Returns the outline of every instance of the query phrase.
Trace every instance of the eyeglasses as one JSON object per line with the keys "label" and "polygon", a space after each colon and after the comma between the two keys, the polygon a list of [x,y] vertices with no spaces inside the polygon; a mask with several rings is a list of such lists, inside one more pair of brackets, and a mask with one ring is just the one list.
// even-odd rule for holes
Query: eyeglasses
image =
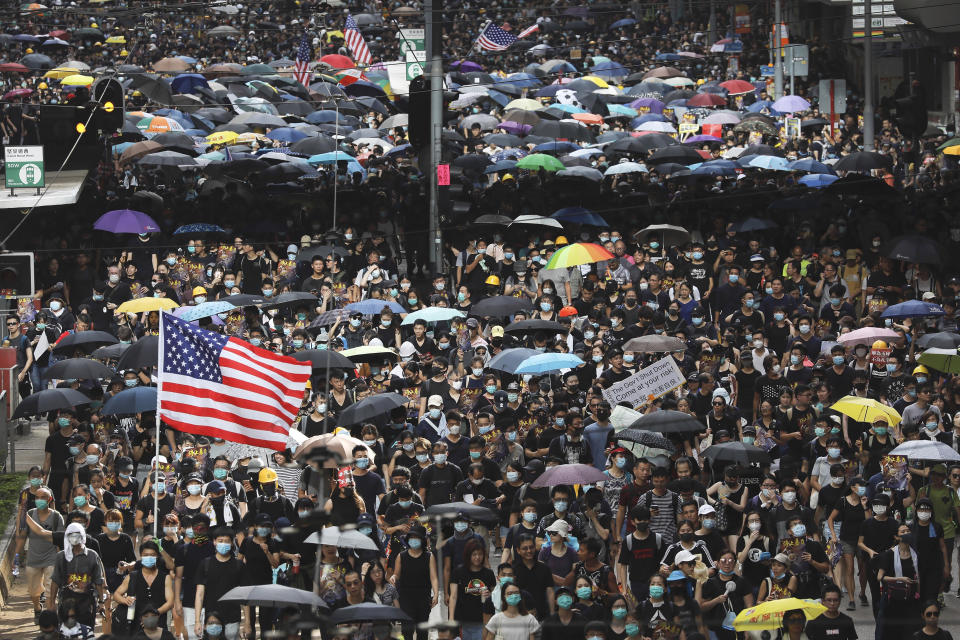
{"label": "eyeglasses", "polygon": [[930,612],[926,612],[924,613],[924,617],[932,618],[937,617],[939,617],[939,612],[937,611],[932,611]]}
{"label": "eyeglasses", "polygon": [[713,402],[712,405],[715,406],[722,406],[725,404],[722,402]]}

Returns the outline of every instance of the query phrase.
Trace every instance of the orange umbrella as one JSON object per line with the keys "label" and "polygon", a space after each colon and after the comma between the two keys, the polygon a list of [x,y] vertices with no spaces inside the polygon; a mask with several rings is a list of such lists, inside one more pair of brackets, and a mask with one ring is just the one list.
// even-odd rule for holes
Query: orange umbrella
{"label": "orange umbrella", "polygon": [[572,117],[577,120],[586,124],[597,125],[601,125],[603,122],[603,118],[599,114],[589,113],[575,113]]}

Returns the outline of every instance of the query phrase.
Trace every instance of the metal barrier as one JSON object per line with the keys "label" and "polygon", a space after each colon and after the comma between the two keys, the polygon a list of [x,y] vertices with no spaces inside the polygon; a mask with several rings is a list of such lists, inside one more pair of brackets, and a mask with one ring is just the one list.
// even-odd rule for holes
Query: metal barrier
{"label": "metal barrier", "polygon": [[[0,471],[7,473],[11,473],[15,472],[15,444],[9,428],[10,422],[8,419],[7,408],[11,395],[6,389],[0,392]],[[6,461],[9,453],[9,463]]]}

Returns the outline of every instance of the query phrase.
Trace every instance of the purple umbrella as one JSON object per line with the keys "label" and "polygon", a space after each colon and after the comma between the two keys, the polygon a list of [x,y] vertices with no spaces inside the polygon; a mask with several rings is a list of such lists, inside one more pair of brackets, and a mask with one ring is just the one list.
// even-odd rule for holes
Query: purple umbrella
{"label": "purple umbrella", "polygon": [[771,106],[771,108],[782,113],[794,113],[810,110],[810,103],[801,97],[793,95],[786,95],[774,102]]}
{"label": "purple umbrella", "polygon": [[703,134],[697,134],[699,135],[692,136],[683,141],[683,144],[695,144],[705,142],[722,142],[722,140],[715,136]]}
{"label": "purple umbrella", "polygon": [[592,465],[580,464],[565,464],[549,468],[531,484],[531,488],[537,488],[565,484],[586,484],[605,481],[606,476]]}
{"label": "purple umbrella", "polygon": [[532,128],[532,126],[518,123],[513,121],[503,121],[496,127],[514,135],[526,135]]}
{"label": "purple umbrella", "polygon": [[469,60],[463,60],[465,61],[454,62],[450,67],[455,68],[464,73],[471,72],[476,72],[483,71],[483,67],[477,63]]}
{"label": "purple umbrella", "polygon": [[134,210],[125,209],[110,211],[102,215],[94,224],[94,229],[117,233],[140,233],[160,232],[160,227],[151,217],[144,213]]}
{"label": "purple umbrella", "polygon": [[646,97],[642,97],[635,100],[627,105],[636,109],[642,107],[646,107],[653,113],[662,113],[665,106],[663,102],[654,98]]}

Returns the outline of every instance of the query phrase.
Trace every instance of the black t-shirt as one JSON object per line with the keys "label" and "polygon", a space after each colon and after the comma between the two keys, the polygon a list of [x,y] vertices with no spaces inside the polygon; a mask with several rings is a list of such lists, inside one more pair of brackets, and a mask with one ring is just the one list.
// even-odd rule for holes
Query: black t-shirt
{"label": "black t-shirt", "polygon": [[[563,624],[556,613],[546,618],[543,623],[542,630],[542,637],[552,640],[583,640],[584,636],[584,627],[587,621],[586,618],[578,611],[572,610],[573,617],[568,624]],[[537,617],[543,618],[543,613]]]}
{"label": "black t-shirt", "polygon": [[867,519],[861,524],[859,535],[864,538],[864,544],[871,549],[878,553],[890,548],[895,543],[894,539],[899,525],[897,521],[889,517],[882,521],[872,517]]}
{"label": "black t-shirt", "polygon": [[462,565],[453,570],[451,577],[451,583],[457,585],[457,598],[456,609],[454,613],[456,621],[475,623],[483,622],[483,613],[494,614],[492,601],[489,597],[486,602],[482,601],[481,593],[484,587],[492,592],[497,583],[495,575],[490,569],[485,567],[478,571],[469,570],[466,566]]}
{"label": "black t-shirt", "polygon": [[727,605],[719,604],[703,613],[704,623],[711,628],[716,628],[720,626],[728,610],[739,612],[745,608],[744,595],[752,593],[752,588],[749,582],[744,578],[736,575],[731,578],[737,588],[731,592],[727,591],[727,581],[722,580],[717,576],[710,577],[702,587],[702,596],[704,601],[711,600],[725,593],[729,594]]}
{"label": "black t-shirt", "polygon": [[445,464],[442,468],[434,464],[426,468],[420,475],[418,487],[425,490],[425,506],[447,503],[452,501],[452,497],[456,486],[463,478],[461,470],[453,464]]}
{"label": "black t-shirt", "polygon": [[238,259],[239,270],[242,274],[241,289],[243,293],[257,295],[261,294],[263,276],[269,273],[269,260],[261,256],[250,259],[246,255],[242,255]]}
{"label": "black t-shirt", "polygon": [[[272,580],[272,566],[269,559],[260,544],[251,537],[245,537],[240,546],[240,552],[244,557],[249,584],[270,584]],[[277,549],[274,540],[267,538],[266,543],[270,553],[275,553]]]}
{"label": "black t-shirt", "polygon": [[212,557],[215,553],[215,546],[211,541],[203,544],[186,543],[177,547],[175,559],[175,567],[183,567],[181,592],[184,606],[192,608],[195,601],[196,579],[199,568],[205,558]]}
{"label": "black t-shirt", "polygon": [[217,610],[221,615],[221,621],[225,624],[239,622],[241,618],[240,603],[235,601],[220,601],[221,597],[234,587],[247,585],[247,572],[242,561],[234,556],[222,563],[214,556],[202,560],[196,574],[196,584],[205,586],[203,606],[206,611]]}
{"label": "black t-shirt", "polygon": [[167,514],[173,511],[175,501],[172,495],[168,493],[164,493],[163,497],[157,501],[154,494],[152,494],[142,497],[137,503],[136,511],[141,512],[145,528],[153,528],[146,526],[146,519],[153,513],[155,501],[158,506],[158,522],[162,522]]}
{"label": "black t-shirt", "polygon": [[825,371],[824,376],[825,381],[830,391],[830,397],[834,400],[849,394],[853,387],[853,369],[845,365],[843,369],[839,374],[832,366]]}
{"label": "black t-shirt", "polygon": [[47,437],[45,442],[44,451],[51,454],[51,470],[57,472],[66,472],[68,466],[68,462],[72,457],[69,452],[69,448],[68,441],[71,436],[67,437],[63,436],[59,430]]}
{"label": "black t-shirt", "polygon": [[825,614],[809,620],[806,625],[805,630],[807,637],[811,640],[857,640],[858,636],[852,618],[843,613],[838,613],[837,617],[833,618],[829,617]]}
{"label": "black t-shirt", "polygon": [[132,562],[136,560],[133,542],[129,535],[121,532],[116,540],[111,540],[107,534],[103,533],[96,536],[100,549],[100,555],[105,571],[109,574],[111,569],[115,570],[120,562]]}
{"label": "black t-shirt", "polygon": [[833,507],[840,512],[839,517],[834,519],[843,523],[839,535],[840,540],[853,545],[857,545],[861,525],[866,519],[864,507],[859,502],[855,505],[851,505],[845,496]]}
{"label": "black t-shirt", "polygon": [[628,566],[630,582],[634,584],[644,583],[659,570],[660,561],[667,545],[661,536],[658,546],[657,535],[651,531],[644,540],[638,539],[632,534],[622,540],[618,562]]}

